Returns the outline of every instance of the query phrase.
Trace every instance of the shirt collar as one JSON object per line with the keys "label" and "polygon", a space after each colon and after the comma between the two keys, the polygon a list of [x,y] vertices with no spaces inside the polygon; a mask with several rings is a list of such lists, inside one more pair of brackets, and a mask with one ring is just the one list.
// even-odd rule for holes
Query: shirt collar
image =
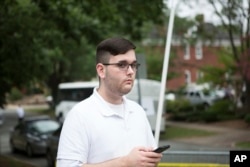
{"label": "shirt collar", "polygon": [[[95,87],[93,93],[94,97],[99,101],[97,102],[101,104],[97,104],[100,106],[100,111],[102,115],[107,116],[113,116],[118,114],[116,113],[110,109],[110,108],[107,103],[103,98],[97,91],[97,87],[96,89]],[[134,111],[132,106],[131,108],[131,104],[130,106],[128,100],[125,96],[121,97],[123,98],[123,100],[125,107],[125,114],[129,113],[133,113]]]}

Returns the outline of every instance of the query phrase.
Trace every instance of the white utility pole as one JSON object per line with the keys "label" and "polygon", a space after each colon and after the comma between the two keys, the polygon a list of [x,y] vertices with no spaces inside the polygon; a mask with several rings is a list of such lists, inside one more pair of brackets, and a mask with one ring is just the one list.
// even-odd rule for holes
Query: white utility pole
{"label": "white utility pole", "polygon": [[168,32],[166,38],[165,52],[163,66],[161,82],[161,87],[159,99],[157,115],[155,133],[155,140],[158,147],[160,132],[161,121],[162,117],[163,107],[165,99],[165,91],[167,76],[168,68],[170,53],[170,49],[172,36],[173,28],[175,13],[179,0],[172,0],[171,3],[171,10],[169,22],[168,27]]}

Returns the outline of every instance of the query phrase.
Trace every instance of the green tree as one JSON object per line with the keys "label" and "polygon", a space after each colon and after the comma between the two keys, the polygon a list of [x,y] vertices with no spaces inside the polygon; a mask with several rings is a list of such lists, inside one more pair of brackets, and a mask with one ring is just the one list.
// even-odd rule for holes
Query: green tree
{"label": "green tree", "polygon": [[[250,1],[237,1],[231,0],[221,1],[209,0],[210,3],[214,8],[217,15],[221,20],[222,26],[227,33],[229,37],[231,46],[231,52],[233,53],[227,56],[231,55],[234,62],[234,74],[240,75],[244,84],[246,89],[245,92],[245,98],[244,109],[246,112],[250,112],[250,53],[250,40],[249,36],[250,28],[250,22],[249,18],[250,12]],[[240,42],[239,47],[236,42],[237,38]],[[221,8],[218,7],[218,3],[220,4]]]}
{"label": "green tree", "polygon": [[[158,24],[150,23],[142,28],[146,29],[144,33],[145,38],[149,41],[147,45],[142,45],[142,52],[146,55],[147,67],[147,75],[149,79],[159,80],[160,81],[161,79],[164,57],[165,46],[168,21],[168,17],[167,15],[164,21],[164,24]],[[183,43],[185,43],[187,39],[182,37],[187,33],[187,29],[195,25],[194,21],[190,21],[185,18],[180,18],[182,17],[175,16],[174,28],[173,32],[176,39],[180,40]],[[168,70],[168,75],[167,80],[171,80],[171,79],[179,76],[180,74],[176,73],[173,69],[175,68],[179,68],[179,66],[183,66],[177,58],[177,49],[179,48],[171,47],[171,51],[169,59],[169,67],[171,67],[169,71]]]}
{"label": "green tree", "polygon": [[95,46],[98,42],[107,37],[114,36],[124,36],[135,41],[139,41],[142,37],[142,28],[146,22],[160,23],[162,19],[164,6],[163,1],[159,0],[152,1],[148,0],[123,1],[115,0],[100,0],[96,1],[90,0],[83,1],[71,0],[52,0],[48,1],[34,0],[2,0],[0,3],[0,79],[1,86],[0,93],[0,105],[2,106],[5,102],[5,94],[9,92],[13,86],[20,87],[27,85],[32,81],[41,82],[45,82],[50,88],[55,99],[56,95],[57,87],[60,82],[76,80],[88,80],[96,75],[93,67]]}
{"label": "green tree", "polygon": [[208,65],[201,67],[201,69],[204,73],[205,74],[203,78],[201,78],[200,82],[210,82],[212,81],[214,85],[223,85],[224,82],[228,82],[227,81],[226,79],[222,79],[221,76],[223,76],[231,71],[235,71],[234,61],[231,50],[227,48],[220,48],[220,49],[215,51],[215,54],[218,55],[218,60],[221,65],[221,66],[216,67],[213,65]]}
{"label": "green tree", "polygon": [[49,57],[43,57],[40,53],[41,48],[41,44],[39,40],[43,29],[45,28],[44,21],[39,19],[40,15],[39,10],[34,4],[23,1],[6,1],[0,1],[0,70],[0,86],[1,84],[0,93],[0,106],[4,105],[5,99],[5,94],[10,91],[13,86],[21,87],[25,84],[32,81],[36,78],[44,79],[46,74],[49,71],[45,68],[48,60],[49,62]]}
{"label": "green tree", "polygon": [[[224,68],[217,68],[208,67],[202,69],[208,72],[215,75],[207,75],[207,78],[214,79],[213,81],[219,82],[214,77],[218,75],[221,76],[227,74],[229,74],[232,78],[236,76],[240,76],[242,82],[245,87],[245,92],[240,92],[239,94],[245,94],[244,110],[249,113],[250,109],[250,56],[249,52],[250,46],[250,40],[249,36],[250,28],[250,22],[249,18],[250,10],[250,1],[230,0],[224,0],[226,1],[218,0],[207,0],[213,8],[216,14],[220,20],[220,24],[211,29],[206,29],[208,24],[204,23],[203,19],[203,15],[197,15],[196,20],[197,26],[196,37],[212,41],[216,37],[215,34],[220,34],[227,35],[230,43],[230,47],[218,53],[221,54],[218,59],[225,59],[220,62],[226,63]],[[187,5],[191,2],[184,0]],[[237,86],[238,91],[242,91],[242,87],[239,89]]]}

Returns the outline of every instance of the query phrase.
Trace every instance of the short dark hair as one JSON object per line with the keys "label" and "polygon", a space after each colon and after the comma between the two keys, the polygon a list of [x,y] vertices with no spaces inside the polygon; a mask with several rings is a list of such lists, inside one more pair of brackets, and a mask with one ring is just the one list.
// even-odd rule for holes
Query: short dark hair
{"label": "short dark hair", "polygon": [[109,38],[104,40],[97,45],[96,54],[96,64],[99,63],[108,63],[110,56],[115,56],[120,54],[124,54],[130,50],[135,49],[136,47],[133,43],[126,39],[119,37],[115,37],[113,38]]}

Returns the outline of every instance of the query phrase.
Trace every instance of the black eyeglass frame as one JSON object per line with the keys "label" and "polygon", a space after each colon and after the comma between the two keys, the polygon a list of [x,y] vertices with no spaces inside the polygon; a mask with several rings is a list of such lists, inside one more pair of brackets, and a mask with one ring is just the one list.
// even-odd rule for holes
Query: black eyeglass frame
{"label": "black eyeglass frame", "polygon": [[134,62],[130,64],[126,62],[120,62],[116,63],[101,63],[106,66],[113,65],[115,65],[116,66],[122,70],[128,70],[129,66],[135,71],[138,70],[138,69],[140,65],[140,63]]}

